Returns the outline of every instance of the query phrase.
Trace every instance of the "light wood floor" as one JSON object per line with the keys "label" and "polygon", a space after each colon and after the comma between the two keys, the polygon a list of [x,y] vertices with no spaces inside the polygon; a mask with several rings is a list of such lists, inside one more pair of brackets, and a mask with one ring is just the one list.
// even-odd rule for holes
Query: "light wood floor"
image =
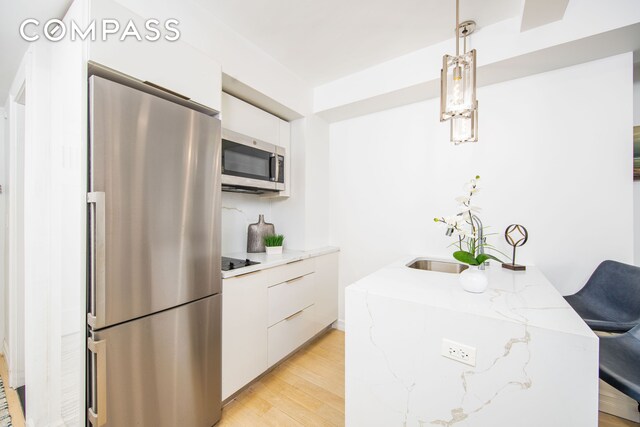
{"label": "light wood floor", "polygon": [[[294,355],[259,381],[251,386],[225,407],[219,427],[294,426],[344,426],[344,333],[336,330],[331,330]],[[12,421],[14,427],[24,427],[24,420],[17,393],[8,386],[7,367],[4,358],[0,355],[0,374],[4,382]],[[599,427],[638,427],[638,424],[608,414],[600,413],[599,420]]]}
{"label": "light wood floor", "polygon": [[[260,426],[344,426],[344,333],[336,330],[330,331],[294,355],[281,365],[252,385],[235,399],[223,408],[222,421],[217,425],[221,427]],[[604,413],[599,413],[599,427],[638,427],[638,424]]]}
{"label": "light wood floor", "polygon": [[21,406],[17,392],[15,390],[8,386],[8,368],[4,356],[0,355],[0,375],[3,381],[8,403],[9,410],[12,420],[12,427],[25,427],[25,422]]}

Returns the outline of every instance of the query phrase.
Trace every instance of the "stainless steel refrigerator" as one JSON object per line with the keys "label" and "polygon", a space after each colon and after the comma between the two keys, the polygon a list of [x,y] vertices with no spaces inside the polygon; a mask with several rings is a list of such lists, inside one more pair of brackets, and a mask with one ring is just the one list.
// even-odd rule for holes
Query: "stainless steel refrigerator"
{"label": "stainless steel refrigerator", "polygon": [[176,426],[209,427],[219,421],[221,410],[221,348],[220,163],[221,159],[220,124],[218,118],[95,75],[90,78],[90,132],[88,176],[88,270],[87,421],[94,426],[129,427],[172,427]]}

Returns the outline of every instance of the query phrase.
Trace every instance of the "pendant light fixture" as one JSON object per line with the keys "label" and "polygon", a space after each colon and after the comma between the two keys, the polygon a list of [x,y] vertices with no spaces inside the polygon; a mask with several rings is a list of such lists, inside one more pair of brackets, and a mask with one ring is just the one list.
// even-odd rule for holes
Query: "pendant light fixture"
{"label": "pendant light fixture", "polygon": [[[465,142],[477,142],[477,132],[478,122],[477,117],[476,80],[476,49],[466,52],[466,39],[474,30],[476,25],[474,21],[466,21],[461,24],[459,22],[459,0],[456,0],[456,56],[444,55],[443,60],[443,66],[441,70],[441,98],[440,121],[451,120],[451,142],[457,144]],[[464,52],[460,55],[460,37],[464,40]]]}

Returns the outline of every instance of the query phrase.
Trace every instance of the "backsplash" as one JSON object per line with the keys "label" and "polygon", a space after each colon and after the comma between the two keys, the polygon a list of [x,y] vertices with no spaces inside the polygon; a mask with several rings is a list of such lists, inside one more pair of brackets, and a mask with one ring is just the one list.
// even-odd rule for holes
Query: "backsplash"
{"label": "backsplash", "polygon": [[[224,255],[241,252],[246,252],[247,238],[247,229],[249,224],[257,222],[259,214],[265,214],[265,222],[274,222],[272,217],[271,200],[252,195],[222,192],[222,254]],[[277,233],[278,226],[279,225],[275,224]]]}

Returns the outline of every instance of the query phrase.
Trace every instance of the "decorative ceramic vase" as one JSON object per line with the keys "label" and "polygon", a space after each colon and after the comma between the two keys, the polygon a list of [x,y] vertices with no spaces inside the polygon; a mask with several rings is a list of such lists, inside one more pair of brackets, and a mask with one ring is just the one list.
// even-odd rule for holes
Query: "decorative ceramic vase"
{"label": "decorative ceramic vase", "polygon": [[459,274],[459,279],[463,289],[468,292],[477,293],[482,293],[487,289],[488,285],[488,278],[486,274],[485,270],[480,270],[478,266],[472,266],[470,265],[468,269],[466,269]]}
{"label": "decorative ceramic vase", "polygon": [[283,248],[283,246],[266,246],[266,251],[267,255],[273,255],[282,254]]}
{"label": "decorative ceramic vase", "polygon": [[247,243],[247,253],[256,253],[265,252],[264,236],[275,234],[275,228],[273,224],[264,222],[264,215],[260,213],[258,223],[250,224],[248,228]]}

